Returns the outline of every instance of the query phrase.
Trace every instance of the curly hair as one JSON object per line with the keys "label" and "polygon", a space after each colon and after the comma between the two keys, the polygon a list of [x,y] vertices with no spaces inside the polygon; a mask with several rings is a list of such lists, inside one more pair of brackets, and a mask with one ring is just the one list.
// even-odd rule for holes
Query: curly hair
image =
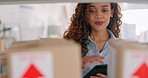
{"label": "curly hair", "polygon": [[[71,20],[71,22],[69,28],[65,31],[63,36],[65,40],[66,39],[71,40],[71,39],[75,41],[81,45],[82,57],[86,56],[86,55],[88,51],[87,45],[88,43],[87,44],[88,36],[89,36],[91,31],[91,27],[87,20],[88,20],[87,15],[87,10],[90,4],[91,3],[78,3],[78,5],[76,7],[75,12],[72,16],[70,20]],[[107,29],[108,29],[116,36],[114,37],[119,37],[120,35],[120,27],[122,23],[121,21],[122,13],[121,15],[121,10],[120,6],[116,3],[109,3],[111,4],[111,8],[114,12],[113,17],[111,17],[109,25],[108,24]]]}

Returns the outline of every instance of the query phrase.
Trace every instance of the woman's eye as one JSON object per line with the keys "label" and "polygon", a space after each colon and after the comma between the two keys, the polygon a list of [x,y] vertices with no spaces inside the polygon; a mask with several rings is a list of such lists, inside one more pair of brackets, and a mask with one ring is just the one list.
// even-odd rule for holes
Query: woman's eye
{"label": "woman's eye", "polygon": [[95,10],[90,10],[90,13],[95,13]]}
{"label": "woman's eye", "polygon": [[91,11],[91,13],[95,11],[91,10],[90,13]]}
{"label": "woman's eye", "polygon": [[108,10],[102,10],[102,12],[108,12]]}

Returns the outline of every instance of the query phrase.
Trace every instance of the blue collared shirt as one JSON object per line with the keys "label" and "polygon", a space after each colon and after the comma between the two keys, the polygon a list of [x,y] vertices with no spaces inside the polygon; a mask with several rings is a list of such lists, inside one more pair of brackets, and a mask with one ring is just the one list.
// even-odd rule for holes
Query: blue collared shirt
{"label": "blue collared shirt", "polygon": [[[86,56],[90,56],[99,55],[103,57],[104,57],[103,63],[104,62],[106,64],[108,64],[108,59],[107,61],[109,47],[108,41],[106,42],[101,53],[100,52],[100,51],[97,44],[96,45],[96,41],[95,43],[89,36],[88,41],[88,54],[87,52]],[[83,72],[83,76],[87,74],[94,66],[99,65],[100,65],[100,63],[96,61],[97,62],[92,63],[89,67],[85,67],[82,71]],[[109,30],[107,30],[108,33],[110,37],[110,39],[116,39],[116,38],[113,33]]]}

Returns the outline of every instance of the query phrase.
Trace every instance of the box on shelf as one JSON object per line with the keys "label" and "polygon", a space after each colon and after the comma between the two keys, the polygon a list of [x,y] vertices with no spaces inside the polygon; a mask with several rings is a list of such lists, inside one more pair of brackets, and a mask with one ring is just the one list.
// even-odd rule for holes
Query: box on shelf
{"label": "box on shelf", "polygon": [[110,51],[109,57],[108,74],[108,78],[147,78],[148,76],[148,49],[148,45],[144,43],[141,43],[129,41],[122,40],[118,39],[120,40],[111,40],[110,39],[109,44],[111,47],[109,51]]}
{"label": "box on shelf", "polygon": [[0,53],[4,51],[5,50],[4,39],[2,38],[0,38]]}
{"label": "box on shelf", "polygon": [[46,38],[44,39],[38,40],[26,41],[14,42],[10,48],[6,51],[8,57],[7,62],[8,60],[8,78],[38,78],[36,77],[45,78],[81,78],[81,52],[80,45],[77,44],[72,41],[69,41],[61,39],[52,39]]}

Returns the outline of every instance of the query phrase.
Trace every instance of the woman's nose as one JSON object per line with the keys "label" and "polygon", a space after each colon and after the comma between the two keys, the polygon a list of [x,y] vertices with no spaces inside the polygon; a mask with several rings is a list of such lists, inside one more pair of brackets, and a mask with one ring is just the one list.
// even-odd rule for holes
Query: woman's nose
{"label": "woman's nose", "polygon": [[101,12],[98,12],[96,16],[97,19],[102,19],[103,17],[103,16]]}
{"label": "woman's nose", "polygon": [[97,15],[96,18],[98,19],[102,19],[104,17],[101,15]]}

